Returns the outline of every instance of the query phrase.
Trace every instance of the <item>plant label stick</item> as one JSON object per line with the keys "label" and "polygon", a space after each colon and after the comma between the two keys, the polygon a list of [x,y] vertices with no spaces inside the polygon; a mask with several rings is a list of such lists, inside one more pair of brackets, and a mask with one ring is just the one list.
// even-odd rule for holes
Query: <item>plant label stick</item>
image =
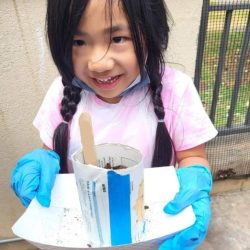
{"label": "plant label stick", "polygon": [[97,164],[97,160],[95,148],[93,132],[91,118],[89,114],[85,112],[81,114],[79,118],[79,125],[80,129],[81,141],[83,149],[83,157],[85,164],[91,164],[96,166]]}

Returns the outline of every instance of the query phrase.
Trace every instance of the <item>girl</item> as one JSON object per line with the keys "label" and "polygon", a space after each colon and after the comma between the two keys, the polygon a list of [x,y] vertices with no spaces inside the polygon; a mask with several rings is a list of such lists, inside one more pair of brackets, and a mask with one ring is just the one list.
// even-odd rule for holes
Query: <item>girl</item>
{"label": "girl", "polygon": [[70,156],[81,147],[78,120],[82,111],[91,114],[96,144],[105,143],[123,143],[139,149],[143,155],[143,163],[145,167],[165,166],[178,163],[177,175],[180,183],[180,191],[176,196],[164,209],[165,213],[176,214],[188,205],[192,205],[197,219],[193,226],[177,234],[163,243],[159,249],[195,249],[205,238],[210,218],[210,202],[209,193],[213,184],[204,148],[204,143],[216,136],[217,132],[205,112],[191,79],[181,72],[164,66],[163,52],[167,49],[169,32],[164,0],[48,0],[47,15],[47,33],[52,56],[61,76],[53,82],[34,121],[34,126],[39,130],[44,146],[29,153],[19,160],[12,174],[11,183],[16,194],[27,207],[34,195],[43,206],[50,206],[50,196],[56,175],[59,171],[63,173],[72,172]]}

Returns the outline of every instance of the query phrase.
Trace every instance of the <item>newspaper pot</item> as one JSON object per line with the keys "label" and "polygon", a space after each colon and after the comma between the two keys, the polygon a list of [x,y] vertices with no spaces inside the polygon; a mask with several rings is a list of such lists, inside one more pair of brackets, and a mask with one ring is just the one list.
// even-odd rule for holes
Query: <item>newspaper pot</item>
{"label": "newspaper pot", "polygon": [[[118,144],[102,144],[96,146],[96,150],[98,166],[85,165],[81,150],[72,155],[72,159],[81,208],[83,216],[84,225],[89,241],[89,245],[93,247],[114,246],[139,242],[143,234],[144,223],[144,182],[142,160],[141,152],[129,146]],[[115,169],[111,169],[118,166],[124,166],[127,168]],[[107,162],[110,167],[112,168],[107,170]]]}

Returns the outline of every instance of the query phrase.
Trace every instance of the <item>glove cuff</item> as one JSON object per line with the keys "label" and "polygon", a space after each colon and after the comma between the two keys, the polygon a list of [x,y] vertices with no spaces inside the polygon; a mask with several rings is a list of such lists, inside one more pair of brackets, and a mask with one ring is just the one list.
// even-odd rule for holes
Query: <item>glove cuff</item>
{"label": "glove cuff", "polygon": [[198,178],[200,177],[203,181],[205,183],[206,181],[207,187],[206,185],[206,190],[203,191],[207,191],[209,193],[211,192],[213,184],[213,178],[210,170],[209,167],[206,166],[202,164],[194,164],[186,167],[184,168],[189,168],[189,170],[195,171],[197,175],[197,179]]}
{"label": "glove cuff", "polygon": [[54,158],[58,160],[60,160],[60,158],[58,154],[54,151],[49,149],[42,148],[38,148],[34,150],[33,151],[33,152],[37,152],[37,153],[41,154],[45,153]]}
{"label": "glove cuff", "polygon": [[177,174],[180,180],[184,178],[185,180],[186,178],[185,183],[189,178],[191,182],[196,182],[196,186],[197,188],[200,187],[200,191],[205,191],[209,193],[211,192],[213,184],[213,178],[210,169],[204,165],[200,164],[195,164],[180,168],[177,170]]}

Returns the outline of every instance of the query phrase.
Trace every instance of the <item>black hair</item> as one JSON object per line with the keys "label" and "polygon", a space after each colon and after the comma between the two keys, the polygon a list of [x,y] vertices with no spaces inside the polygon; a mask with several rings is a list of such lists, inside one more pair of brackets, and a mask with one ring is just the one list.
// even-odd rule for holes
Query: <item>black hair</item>
{"label": "black hair", "polygon": [[[81,90],[71,84],[74,74],[72,59],[72,51],[73,37],[76,31],[81,17],[89,1],[90,0],[47,0],[47,36],[52,57],[62,77],[64,86],[63,98],[61,104],[61,114],[64,121],[56,128],[53,138],[53,149],[60,155],[61,173],[67,172],[68,126],[77,108],[80,98]],[[164,0],[117,0],[119,5],[123,10],[127,18],[130,28],[132,38],[138,63],[141,72],[142,74],[145,66],[151,81],[150,88],[154,110],[158,120],[164,120],[165,113],[161,97],[162,85],[162,78],[164,71],[164,59],[163,52],[168,48],[169,28],[166,8]],[[170,164],[173,157],[173,144],[164,122],[158,122],[156,136],[154,154],[152,161],[152,166],[165,166]],[[111,11],[112,9],[113,0],[106,0],[107,5]],[[145,65],[145,59],[147,53],[147,60]],[[112,10],[110,17],[112,20]]]}

